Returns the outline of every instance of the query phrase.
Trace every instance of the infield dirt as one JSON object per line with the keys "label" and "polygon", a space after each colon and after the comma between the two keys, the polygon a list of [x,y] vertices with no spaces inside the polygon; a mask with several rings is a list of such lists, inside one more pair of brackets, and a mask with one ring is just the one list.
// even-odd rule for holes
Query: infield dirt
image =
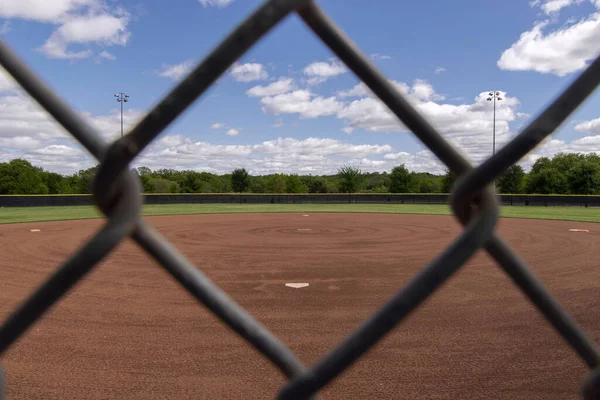
{"label": "infield dirt", "polygon": [[[197,302],[131,240],[124,243],[10,349],[0,361],[6,377],[10,399],[273,399],[285,380],[280,373]],[[206,215],[146,218],[212,280],[294,351],[309,366],[356,328],[412,278],[462,230],[452,217],[388,214],[288,214]],[[578,399],[579,384],[586,372],[585,366],[484,251],[480,251],[463,269],[391,333],[318,396],[325,399],[425,398],[430,399]],[[600,341],[600,224],[534,220],[505,219],[499,222],[499,231],[596,343]],[[0,226],[0,318],[4,318],[102,225],[102,220],[32,223]],[[308,282],[308,287],[297,289],[284,286],[288,282]],[[571,228],[587,229],[591,232],[569,232]]]}

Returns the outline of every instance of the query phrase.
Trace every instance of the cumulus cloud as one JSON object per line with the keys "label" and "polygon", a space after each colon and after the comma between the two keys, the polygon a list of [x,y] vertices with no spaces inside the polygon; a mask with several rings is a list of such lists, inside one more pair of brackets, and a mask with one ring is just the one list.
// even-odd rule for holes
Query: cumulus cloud
{"label": "cumulus cloud", "polygon": [[235,62],[230,69],[230,72],[234,79],[239,82],[248,82],[266,79],[269,76],[264,65],[259,63],[248,63],[242,64]]}
{"label": "cumulus cloud", "polygon": [[6,21],[0,25],[0,35],[4,35],[8,33],[11,29],[11,23],[10,21]]}
{"label": "cumulus cloud", "polygon": [[107,51],[101,51],[103,52],[99,53],[99,56],[105,59],[112,60],[116,60],[116,56],[115,56]]}
{"label": "cumulus cloud", "polygon": [[309,85],[315,85],[324,82],[329,79],[336,76],[346,73],[348,70],[346,66],[341,63],[337,61],[325,62],[320,61],[318,62],[314,62],[310,64],[304,68],[303,73],[308,77],[308,81],[307,81]]}
{"label": "cumulus cloud", "polygon": [[[70,173],[94,164],[93,158],[83,150],[82,146],[73,138],[38,105],[19,90],[10,90],[0,94],[0,160],[5,161],[18,157],[27,159],[36,165],[55,171],[63,173]],[[87,112],[79,112],[80,116],[89,124],[98,131],[105,140],[112,141],[120,137],[120,111],[116,109],[106,115],[97,115]],[[124,127],[126,132],[143,117],[144,113],[138,110],[130,109],[124,111]]]}
{"label": "cumulus cloud", "polygon": [[217,123],[219,122],[212,124],[211,127],[213,129],[219,129],[225,126],[223,123]]}
{"label": "cumulus cloud", "polygon": [[534,71],[542,73],[550,73],[561,77],[583,69],[600,53],[600,12],[596,12],[577,22],[549,32],[544,32],[551,22],[548,20],[537,22],[532,29],[521,34],[520,38],[501,54],[497,64],[500,69],[514,71]]}
{"label": "cumulus cloud", "polygon": [[[343,121],[345,125],[341,130],[348,135],[359,129],[369,132],[401,132],[408,133],[407,129],[398,119],[379,99],[375,97],[364,83],[360,83],[346,90],[338,91],[335,96],[325,97],[317,95],[306,89],[300,89],[277,95],[260,97],[263,113],[274,115],[296,114],[303,118],[315,118],[331,116]],[[487,100],[488,91],[479,93],[470,104],[451,104],[444,102],[445,96],[438,93],[429,82],[416,78],[412,83],[390,80],[391,84],[412,103],[414,107],[428,119],[444,137],[463,150],[475,161],[480,160],[490,155],[492,150],[493,104]],[[514,136],[509,124],[518,117],[523,118],[525,114],[517,114],[518,100],[500,91],[501,100],[496,105],[496,144],[498,149]]]}
{"label": "cumulus cloud", "polygon": [[375,60],[388,60],[392,58],[391,56],[379,53],[373,53],[375,54],[371,54],[370,57]]}
{"label": "cumulus cloud", "polygon": [[557,14],[561,9],[572,5],[576,3],[581,3],[581,0],[547,0],[546,2],[531,5],[534,6],[539,5],[543,12],[547,15]]}
{"label": "cumulus cloud", "polygon": [[[88,46],[95,43],[105,47],[110,46],[127,44],[131,34],[127,27],[130,21],[130,14],[121,7],[109,7],[103,0],[59,0],[55,1],[35,0],[3,0],[0,4],[0,17],[7,19],[20,19],[51,24],[58,26],[38,49],[49,58],[68,59],[80,59],[90,57],[94,51]],[[81,50],[69,50],[72,45],[79,47]]]}
{"label": "cumulus cloud", "polygon": [[[412,86],[406,83],[389,79],[389,83],[397,89],[402,94],[409,97],[410,99],[415,101],[426,100],[430,100],[434,101],[443,100],[445,97],[435,92],[431,84],[425,80],[419,79],[414,80]],[[372,97],[374,96],[368,87],[362,82],[360,82],[349,90],[343,91],[339,91],[338,94],[341,97],[361,97],[365,96]]]}
{"label": "cumulus cloud", "polygon": [[186,60],[178,64],[163,64],[162,69],[156,73],[159,75],[157,76],[169,78],[173,80],[178,80],[185,76],[192,70],[193,66],[193,60]]}
{"label": "cumulus cloud", "polygon": [[12,77],[12,76],[8,74],[4,68],[0,67],[0,94],[14,89],[18,87],[17,83],[16,82]]}
{"label": "cumulus cloud", "polygon": [[246,167],[251,174],[267,174],[279,172],[289,173],[294,172],[327,174],[336,172],[338,168],[344,164],[355,164],[367,171],[382,170],[393,163],[382,157],[393,150],[391,145],[356,145],[329,138],[319,138],[313,137],[302,140],[291,138],[282,138],[249,145],[217,145],[205,142],[195,142],[189,138],[179,137],[171,141],[178,144],[165,148],[161,142],[147,150],[137,164],[157,168],[165,164],[185,169],[189,168],[218,173],[231,172],[232,164]]}
{"label": "cumulus cloud", "polygon": [[254,86],[245,93],[250,97],[259,97],[272,96],[289,92],[296,88],[293,78],[280,78],[280,79],[268,85],[264,86]]}
{"label": "cumulus cloud", "polygon": [[291,92],[274,96],[268,96],[261,98],[262,109],[264,113],[275,115],[288,114],[299,114],[301,118],[315,118],[328,115],[332,115],[343,109],[343,103],[337,101],[335,97],[324,98],[316,95],[307,90],[296,90]]}
{"label": "cumulus cloud", "polygon": [[600,134],[600,117],[595,119],[581,122],[576,125],[574,129],[580,132],[584,132],[596,134]]}
{"label": "cumulus cloud", "polygon": [[240,130],[235,128],[231,128],[227,130],[225,134],[228,136],[237,136],[240,132]]}
{"label": "cumulus cloud", "polygon": [[199,0],[200,3],[203,7],[214,6],[221,8],[227,6],[233,2],[233,0]]}
{"label": "cumulus cloud", "polygon": [[[413,99],[414,107],[430,121],[433,126],[446,138],[469,154],[474,160],[479,160],[491,153],[491,136],[493,122],[492,115],[492,104],[486,100],[488,92],[482,92],[477,96],[472,104],[462,104],[458,105],[439,103],[432,100],[433,95],[431,91],[425,90],[417,90]],[[407,132],[407,129],[387,107],[377,99],[372,97],[366,97],[350,103],[337,114],[338,118],[344,119],[351,128],[360,128],[373,132]],[[513,134],[509,128],[509,123],[516,118],[516,107],[519,103],[516,98],[506,96],[505,92],[500,92],[503,100],[496,105],[496,135],[497,147],[507,142]]]}

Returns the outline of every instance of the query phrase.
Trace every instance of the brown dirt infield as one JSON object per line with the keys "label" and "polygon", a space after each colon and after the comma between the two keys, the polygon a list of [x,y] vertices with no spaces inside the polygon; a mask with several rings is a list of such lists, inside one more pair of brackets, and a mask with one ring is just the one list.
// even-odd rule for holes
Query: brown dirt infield
{"label": "brown dirt infield", "polygon": [[[272,399],[284,381],[280,373],[187,294],[139,248],[130,241],[121,246],[13,346],[0,361],[6,375],[10,399]],[[462,230],[450,216],[348,214],[312,214],[308,217],[296,214],[208,215],[146,218],[224,290],[280,338],[309,365],[334,346],[397,291]],[[375,348],[319,395],[325,399],[425,398],[430,399],[576,399],[586,367],[483,251],[482,251],[452,279]],[[498,229],[596,342],[600,341],[600,224],[531,220],[503,219]],[[35,223],[0,226],[0,315],[2,319],[102,224],[101,220]],[[310,287],[298,289],[283,286],[287,282],[310,282]],[[571,228],[591,229],[589,233],[567,231]]]}

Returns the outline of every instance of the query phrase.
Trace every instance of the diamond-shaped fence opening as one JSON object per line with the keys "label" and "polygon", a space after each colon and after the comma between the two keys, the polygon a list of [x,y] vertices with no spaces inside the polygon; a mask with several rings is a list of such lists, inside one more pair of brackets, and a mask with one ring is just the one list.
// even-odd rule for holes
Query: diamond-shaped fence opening
{"label": "diamond-shaped fence opening", "polygon": [[[200,302],[275,365],[289,380],[276,396],[282,399],[300,399],[313,397],[393,329],[471,258],[480,248],[484,248],[591,370],[582,387],[581,394],[586,400],[600,398],[600,354],[595,345],[495,230],[498,214],[498,207],[492,183],[496,177],[538,145],[560,125],[595,89],[600,81],[600,58],[596,59],[565,91],[513,140],[476,168],[435,130],[387,80],[314,2],[307,0],[272,0],[266,2],[245,20],[125,136],[109,145],[37,77],[12,51],[5,43],[0,42],[0,63],[18,83],[100,162],[93,189],[94,201],[106,216],[105,225],[21,305],[0,327],[0,356],[47,311],[102,260],[126,237],[131,237]],[[296,12],[305,23],[440,160],[459,176],[452,192],[452,210],[465,229],[452,243],[380,309],[311,368],[307,368],[288,348],[212,282],[151,226],[140,218],[141,196],[139,181],[127,168],[131,161],[266,33],[292,12]],[[4,397],[0,381],[0,400]]]}

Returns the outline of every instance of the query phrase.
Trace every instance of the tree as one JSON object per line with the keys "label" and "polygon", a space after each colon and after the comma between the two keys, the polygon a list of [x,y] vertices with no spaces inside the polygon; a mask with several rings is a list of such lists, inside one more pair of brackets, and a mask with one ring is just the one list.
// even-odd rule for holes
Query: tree
{"label": "tree", "polygon": [[86,194],[91,193],[92,187],[93,182],[96,174],[99,167],[95,166],[84,170],[80,170],[76,175],[76,185],[75,189],[77,193],[82,194]]}
{"label": "tree", "polygon": [[514,164],[509,167],[506,171],[499,176],[496,182],[498,191],[501,193],[513,194],[517,194],[522,193],[524,187],[524,183],[525,173],[523,169],[520,165]]}
{"label": "tree", "polygon": [[300,178],[302,182],[306,187],[308,193],[328,193],[329,189],[328,185],[326,181],[323,177],[315,176],[301,176]]}
{"label": "tree", "polygon": [[527,190],[528,193],[539,194],[560,194],[567,193],[568,189],[568,182],[566,176],[562,174],[555,168],[549,167],[543,168],[534,173],[530,173],[527,182],[528,185]]}
{"label": "tree", "polygon": [[243,168],[239,169],[235,169],[231,175],[231,185],[234,192],[242,193],[247,191],[250,186],[250,179],[247,171]]}
{"label": "tree", "polygon": [[575,153],[558,153],[552,157],[551,162],[552,167],[556,169],[559,173],[563,174],[567,174],[570,169],[581,161],[585,161],[585,157],[583,154]]}
{"label": "tree", "polygon": [[267,182],[267,191],[270,193],[284,193],[286,189],[286,180],[284,174],[275,174],[268,177]]}
{"label": "tree", "polygon": [[338,170],[337,175],[339,183],[339,188],[340,192],[345,193],[356,193],[359,189],[361,187],[363,175],[361,170],[356,167],[350,166],[343,166]]}
{"label": "tree", "polygon": [[446,193],[450,193],[452,191],[452,187],[454,184],[457,178],[456,173],[449,169],[446,169],[445,175],[443,176],[442,181],[442,192]]}
{"label": "tree", "polygon": [[303,183],[299,177],[298,175],[294,174],[287,176],[285,182],[285,191],[288,193],[306,193],[307,191],[307,187]]}
{"label": "tree", "polygon": [[261,176],[254,176],[256,177],[251,177],[251,180],[250,191],[254,193],[266,193],[267,191],[267,180],[265,177]]}
{"label": "tree", "polygon": [[389,191],[392,193],[406,193],[411,192],[412,177],[411,174],[404,164],[392,168],[390,178]]}
{"label": "tree", "polygon": [[204,182],[202,181],[200,173],[193,171],[185,171],[184,176],[180,185],[182,193],[197,193],[201,192],[204,186]]}
{"label": "tree", "polygon": [[48,188],[43,179],[45,173],[42,168],[33,166],[30,162],[22,159],[14,159],[9,162],[0,164],[0,194],[48,194]]}
{"label": "tree", "polygon": [[[566,165],[571,165],[568,157],[559,156],[557,163],[553,163],[553,160],[546,157],[539,158],[533,165],[527,179],[527,193],[542,194],[563,194],[569,192],[569,186],[566,174],[567,170],[561,173],[560,169],[564,169]],[[558,165],[558,168],[554,165]]]}
{"label": "tree", "polygon": [[587,161],[580,161],[569,170],[567,174],[571,194],[596,194],[600,193],[600,164]]}
{"label": "tree", "polygon": [[152,184],[154,188],[154,193],[179,193],[179,187],[178,183],[161,177],[157,177],[152,179]]}

